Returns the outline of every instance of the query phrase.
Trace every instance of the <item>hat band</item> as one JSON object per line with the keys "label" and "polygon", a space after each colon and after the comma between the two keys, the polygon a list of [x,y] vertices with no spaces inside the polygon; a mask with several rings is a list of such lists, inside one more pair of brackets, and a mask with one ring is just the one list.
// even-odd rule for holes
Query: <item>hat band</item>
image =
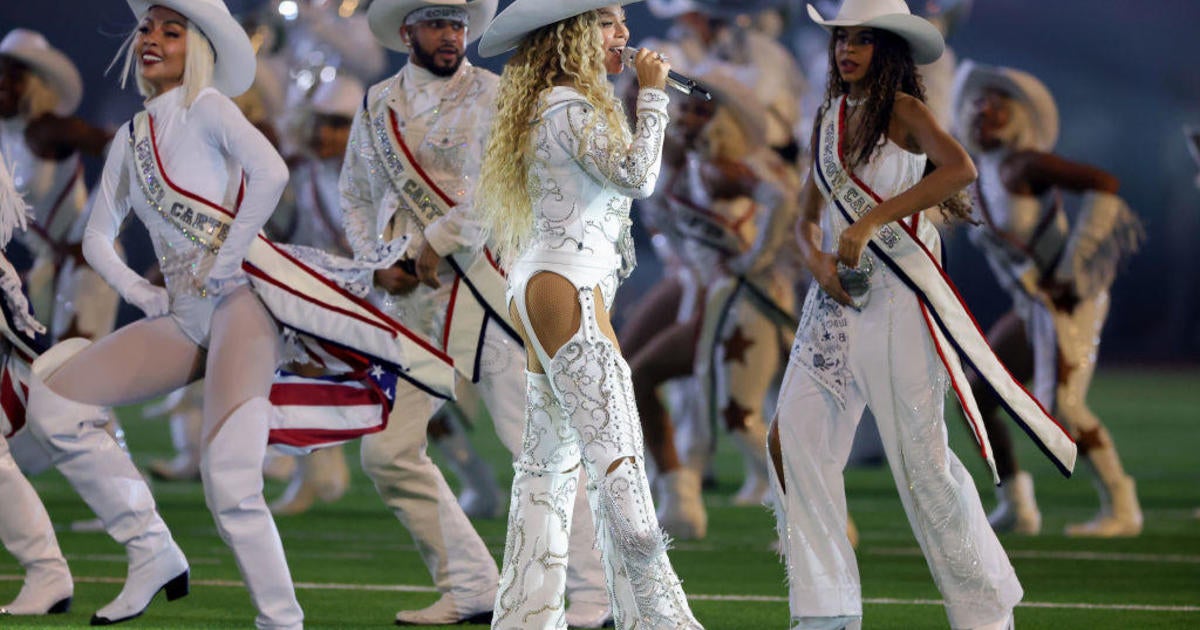
{"label": "hat band", "polygon": [[423,21],[446,20],[459,22],[465,26],[469,24],[468,12],[464,9],[460,7],[432,6],[428,6],[414,10],[405,17],[404,24],[407,26]]}

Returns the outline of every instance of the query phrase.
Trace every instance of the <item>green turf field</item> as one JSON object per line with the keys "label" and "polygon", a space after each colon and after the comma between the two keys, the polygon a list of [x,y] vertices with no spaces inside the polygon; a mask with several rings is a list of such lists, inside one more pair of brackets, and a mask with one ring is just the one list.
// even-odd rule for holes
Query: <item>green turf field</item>
{"label": "green turf field", "polygon": [[[1090,518],[1096,499],[1085,474],[1067,481],[1021,436],[1023,462],[1035,475],[1045,534],[1038,538],[1002,537],[1027,593],[1016,615],[1019,628],[1200,628],[1200,521],[1191,516],[1200,502],[1200,372],[1128,371],[1102,372],[1093,388],[1092,403],[1114,434],[1129,471],[1137,478],[1147,526],[1141,538],[1105,541],[1069,540],[1059,534],[1066,523]],[[390,626],[396,609],[425,606],[437,597],[407,533],[385,509],[353,461],[354,479],[349,494],[337,504],[319,506],[306,515],[278,520],[309,628],[365,628]],[[726,498],[737,488],[740,463],[727,444],[722,444],[717,467],[723,484],[706,497],[711,516],[708,540],[678,544],[671,555],[699,619],[710,629],[787,628],[788,614],[783,568],[769,547],[774,535],[773,518],[766,509],[729,507]],[[851,511],[862,533],[859,553],[868,628],[946,628],[939,597],[910,532],[889,476],[884,469],[851,470],[847,482]],[[170,605],[160,598],[144,617],[125,625],[134,628],[251,628],[254,613],[231,556],[217,536],[198,483],[155,484],[161,511],[192,563],[192,595]],[[2,628],[86,625],[91,613],[118,593],[126,571],[123,550],[104,534],[60,532],[59,539],[77,581],[72,613],[42,619],[0,618]],[[91,515],[56,472],[34,479],[54,521],[61,525]],[[125,413],[130,445],[139,464],[166,453],[170,445],[166,423],[141,420]],[[989,508],[993,496],[984,469],[957,418],[951,416],[951,435],[957,451],[976,477]],[[0,552],[0,603],[10,600],[20,587],[20,569],[8,555]],[[497,559],[503,552],[504,519],[475,523]],[[471,439],[499,466],[505,458],[489,427],[478,427]],[[279,495],[283,485],[271,483],[267,498]],[[512,470],[499,467],[505,484]]]}

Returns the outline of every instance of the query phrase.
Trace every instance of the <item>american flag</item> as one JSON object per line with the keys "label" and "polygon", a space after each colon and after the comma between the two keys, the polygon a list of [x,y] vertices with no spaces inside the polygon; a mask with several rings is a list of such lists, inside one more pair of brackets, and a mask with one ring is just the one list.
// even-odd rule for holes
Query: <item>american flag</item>
{"label": "american flag", "polygon": [[325,343],[308,344],[309,351],[319,364],[338,373],[309,376],[278,370],[269,397],[274,407],[269,442],[282,450],[305,451],[351,440],[386,428],[388,417],[392,409],[400,379],[398,369],[393,366],[370,360],[354,352]]}

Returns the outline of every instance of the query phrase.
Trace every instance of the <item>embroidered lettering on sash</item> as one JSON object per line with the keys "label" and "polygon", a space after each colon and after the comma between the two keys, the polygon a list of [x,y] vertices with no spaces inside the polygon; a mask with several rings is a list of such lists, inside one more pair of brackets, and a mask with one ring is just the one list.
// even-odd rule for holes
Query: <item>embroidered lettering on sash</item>
{"label": "embroidered lettering on sash", "polygon": [[130,142],[138,176],[137,181],[150,207],[194,243],[214,253],[218,251],[228,235],[233,219],[232,214],[192,199],[176,192],[165,185],[166,176],[162,171],[155,151],[151,117],[145,112],[141,112],[135,116]]}

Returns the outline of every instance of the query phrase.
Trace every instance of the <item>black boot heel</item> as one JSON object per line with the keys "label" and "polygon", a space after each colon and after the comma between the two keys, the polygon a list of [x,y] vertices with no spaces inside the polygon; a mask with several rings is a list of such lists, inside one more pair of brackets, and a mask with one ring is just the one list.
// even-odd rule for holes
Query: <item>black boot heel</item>
{"label": "black boot heel", "polygon": [[69,612],[73,597],[69,596],[52,605],[48,610],[46,614],[63,614]]}
{"label": "black boot heel", "polygon": [[166,583],[163,588],[165,592],[167,601],[173,601],[181,598],[189,594],[189,574],[190,570],[186,570]]}

